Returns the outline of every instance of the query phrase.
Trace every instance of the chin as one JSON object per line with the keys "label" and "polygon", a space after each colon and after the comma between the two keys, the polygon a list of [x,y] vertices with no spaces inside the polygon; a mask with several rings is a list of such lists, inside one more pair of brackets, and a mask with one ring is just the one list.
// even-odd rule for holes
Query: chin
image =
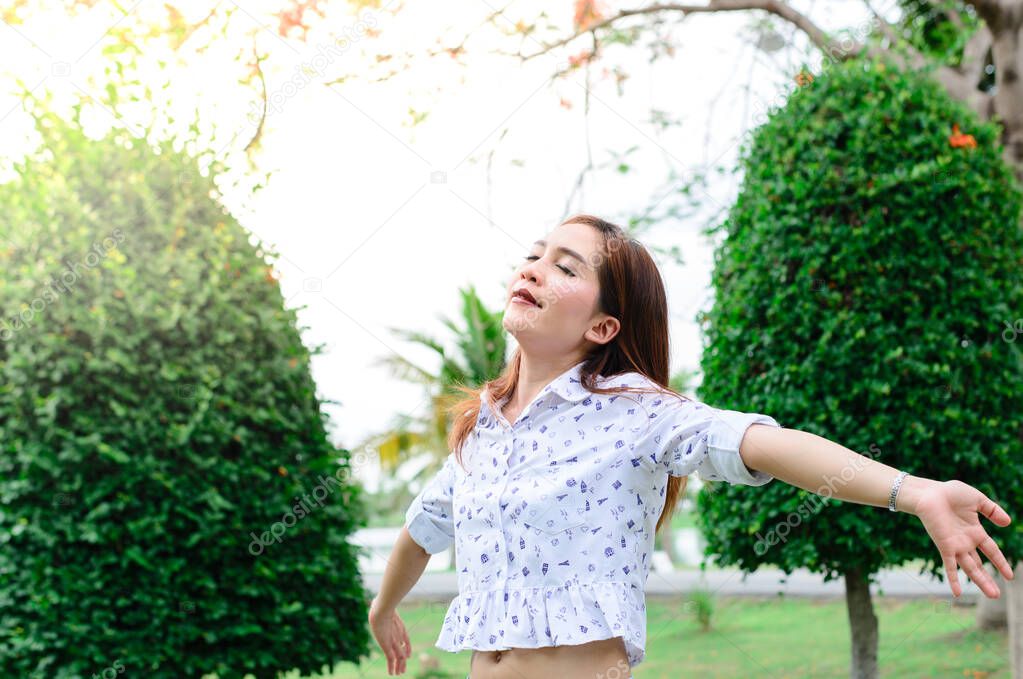
{"label": "chin", "polygon": [[524,335],[533,334],[538,330],[536,322],[530,323],[526,318],[518,319],[512,319],[506,314],[502,320],[502,324],[505,330],[517,338]]}

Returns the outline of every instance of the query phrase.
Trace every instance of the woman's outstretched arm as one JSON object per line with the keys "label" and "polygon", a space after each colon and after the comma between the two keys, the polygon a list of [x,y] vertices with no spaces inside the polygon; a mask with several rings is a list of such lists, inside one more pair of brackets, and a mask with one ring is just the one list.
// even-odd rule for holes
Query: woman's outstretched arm
{"label": "woman's outstretched arm", "polygon": [[[800,430],[754,424],[747,429],[740,445],[740,455],[748,469],[764,472],[788,484],[825,496],[851,502],[887,508],[893,484],[900,470],[874,460],[820,436]],[[958,597],[962,592],[957,573],[957,564],[988,598],[999,598],[1000,590],[983,567],[977,548],[981,550],[1006,579],[1013,579],[1012,568],[992,538],[987,534],[977,515],[982,514],[998,526],[1008,526],[1011,519],[1002,508],[974,487],[957,480],[943,481],[909,475],[903,479],[896,498],[895,510],[913,514],[919,518],[938,549],[954,596]]]}

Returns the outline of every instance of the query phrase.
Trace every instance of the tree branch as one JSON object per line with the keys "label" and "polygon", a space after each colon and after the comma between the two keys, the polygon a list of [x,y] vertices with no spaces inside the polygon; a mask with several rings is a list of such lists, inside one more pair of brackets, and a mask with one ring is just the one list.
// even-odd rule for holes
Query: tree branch
{"label": "tree branch", "polygon": [[[1023,31],[1023,7],[1018,3],[1011,5],[1001,3],[977,2],[977,11],[988,24],[992,35],[992,59],[996,67],[994,95],[994,108],[1003,125],[1002,140],[1006,160],[1014,169],[1017,179],[1023,183],[1023,81],[1020,76],[1023,72],[1023,51],[1020,44],[1020,36]],[[997,4],[997,8],[990,8],[989,4]],[[982,11],[981,3],[985,5]]]}
{"label": "tree branch", "polygon": [[[978,14],[987,24],[993,33],[997,33],[1002,26],[1003,22],[1011,12],[1008,4],[1003,0],[971,0],[971,3],[975,8]],[[1014,9],[1018,13],[1018,8]]]}
{"label": "tree branch", "polygon": [[892,47],[904,42],[896,33],[894,29],[874,8],[871,0],[864,0],[864,3],[875,19],[884,34],[888,39]]}
{"label": "tree branch", "polygon": [[[880,30],[893,42],[891,51],[869,46],[855,40],[850,45],[834,40],[807,16],[781,0],[709,0],[705,5],[683,4],[657,4],[642,8],[621,10],[615,15],[590,25],[561,40],[545,45],[536,53],[520,56],[523,62],[568,44],[584,34],[610,27],[627,17],[658,14],[664,12],[676,12],[686,16],[691,14],[759,10],[784,19],[806,34],[812,43],[833,61],[845,60],[866,50],[870,56],[887,55],[903,66],[920,68],[933,62],[906,41],[901,39],[891,25],[875,11],[868,0],[866,4],[878,23]],[[934,77],[956,99],[966,102],[986,120],[992,113],[991,96],[977,90],[979,77],[972,77],[978,67],[971,58],[969,68],[962,70],[941,64],[934,70]],[[975,0],[973,4],[991,29],[993,40],[997,40],[995,22],[1006,22],[1011,15],[1021,13],[1009,11],[1004,0]],[[983,34],[970,44],[970,56],[983,48]],[[983,56],[979,67],[983,70]]]}
{"label": "tree branch", "polygon": [[[992,45],[992,35],[986,24],[981,24],[965,46],[961,65],[957,68],[942,65],[935,71],[935,78],[953,98],[965,102],[983,118],[988,119],[992,112],[992,100],[991,96],[978,90],[977,86],[983,73],[987,51]],[[877,20],[882,30],[891,43],[893,57],[897,54],[896,49],[902,49],[910,55],[910,65],[918,67],[928,64],[928,59],[898,36],[891,25],[874,9],[870,0],[863,0],[865,4]],[[962,26],[961,17],[946,5],[944,9],[951,20],[958,26]]]}
{"label": "tree branch", "polygon": [[965,26],[959,11],[953,6],[957,3],[951,0],[944,0],[939,3],[939,7],[949,22],[953,24],[958,31],[965,31]]}
{"label": "tree branch", "polygon": [[864,0],[864,3],[874,17],[882,32],[888,39],[891,44],[891,56],[897,56],[900,51],[908,55],[909,65],[915,68],[920,68],[928,64],[930,60],[915,48],[907,41],[897,34],[893,26],[882,17],[874,8],[870,0]]}
{"label": "tree branch", "polygon": [[264,127],[268,111],[268,99],[266,82],[262,68],[262,60],[259,53],[255,35],[253,35],[253,45],[254,65],[261,87],[261,100],[262,106],[258,123],[254,135],[242,150],[247,154],[259,143]]}
{"label": "tree branch", "polygon": [[967,42],[964,48],[959,70],[967,78],[976,84],[982,79],[987,54],[993,44],[993,36],[985,21],[981,24]]}
{"label": "tree branch", "polygon": [[[653,14],[664,12],[677,12],[686,16],[690,14],[735,11],[761,10],[784,19],[802,30],[819,49],[830,53],[835,45],[834,41],[816,24],[808,17],[781,0],[711,0],[705,5],[681,4],[658,4],[643,8],[622,10],[617,14],[604,20],[588,26],[568,37],[551,44],[546,45],[538,52],[523,57],[523,61],[534,58],[571,42],[582,35],[602,28],[606,28],[626,17]],[[859,51],[863,46],[857,43],[851,48],[842,52],[840,58],[844,58]]]}

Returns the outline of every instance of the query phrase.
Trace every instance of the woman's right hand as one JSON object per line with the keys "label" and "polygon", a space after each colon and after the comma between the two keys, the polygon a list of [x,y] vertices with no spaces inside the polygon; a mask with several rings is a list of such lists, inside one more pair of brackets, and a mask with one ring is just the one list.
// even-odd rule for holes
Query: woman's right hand
{"label": "woman's right hand", "polygon": [[388,675],[399,675],[404,673],[406,669],[406,660],[411,654],[411,647],[409,637],[402,621],[396,610],[378,610],[376,597],[374,598],[369,608],[369,624],[374,637],[387,658]]}

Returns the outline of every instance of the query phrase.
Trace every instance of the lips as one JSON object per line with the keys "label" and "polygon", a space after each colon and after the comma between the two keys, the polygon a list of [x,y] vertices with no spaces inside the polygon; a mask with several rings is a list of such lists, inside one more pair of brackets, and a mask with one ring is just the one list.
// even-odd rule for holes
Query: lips
{"label": "lips", "polygon": [[524,299],[538,307],[540,306],[534,296],[525,288],[521,288],[512,292],[512,297],[520,297]]}

